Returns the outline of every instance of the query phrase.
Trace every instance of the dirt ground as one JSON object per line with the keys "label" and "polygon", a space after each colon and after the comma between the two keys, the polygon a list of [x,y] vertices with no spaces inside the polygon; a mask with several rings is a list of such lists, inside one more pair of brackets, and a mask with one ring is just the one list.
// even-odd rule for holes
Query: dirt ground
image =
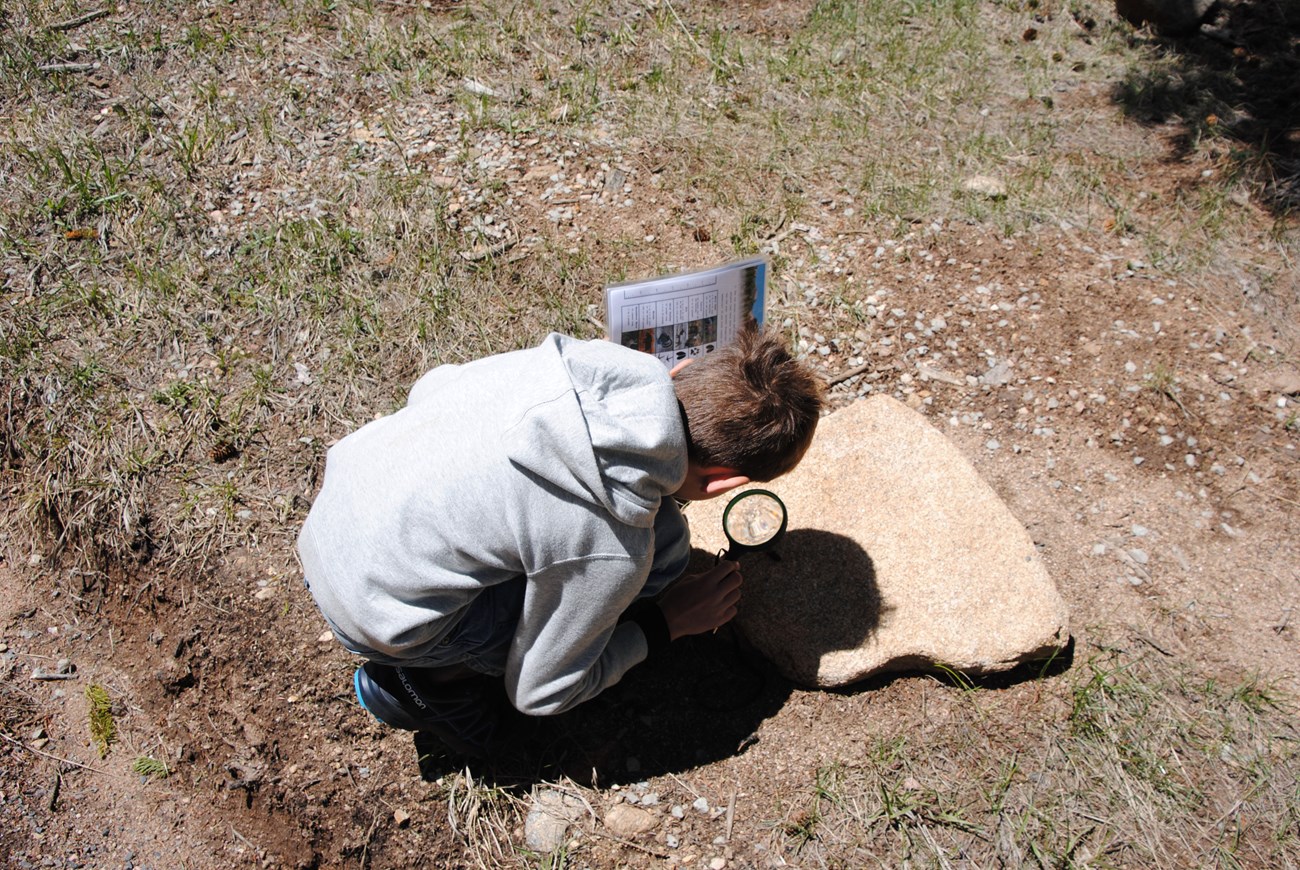
{"label": "dirt ground", "polygon": [[[1126,273],[1122,246],[1096,251],[1066,232],[1009,245],[963,228],[929,243],[945,286],[994,285],[1013,310],[948,312],[949,332],[974,349],[993,341],[1034,384],[985,392],[911,379],[923,410],[956,441],[1030,529],[1069,604],[1080,650],[1104,636],[1195,661],[1211,676],[1260,675],[1293,693],[1297,688],[1296,628],[1297,438],[1268,429],[1285,397],[1270,385],[1295,352],[1291,339],[1242,301],[1237,286],[1184,288]],[[181,598],[159,594],[148,569],[119,579],[87,619],[71,591],[37,582],[23,564],[4,564],[6,705],[31,752],[7,751],[3,841],[17,867],[34,855],[55,856],[66,866],[224,866],[261,860],[267,865],[424,866],[429,854],[457,854],[447,829],[433,823],[443,803],[419,776],[410,739],[371,723],[350,697],[351,661],[329,641],[287,558],[229,553],[202,575],[180,579]],[[952,698],[926,677],[914,677],[843,693],[802,692],[740,660],[733,649],[711,639],[690,644],[586,709],[545,725],[554,732],[538,775],[606,786],[653,779],[664,801],[735,801],[734,852],[770,840],[762,798],[866,735],[925,726]],[[186,771],[159,784],[130,773],[125,752],[101,762],[88,744],[83,683],[93,680],[130,702],[119,719],[124,733],[160,735],[157,750]],[[1188,383],[1178,402],[1145,388],[1126,364],[1157,359]],[[1026,720],[1052,715],[1025,686],[1012,686],[995,703],[1022,708]],[[65,657],[75,664],[77,680],[32,682],[29,673]],[[265,614],[282,608],[301,614],[294,633],[266,629]],[[613,841],[600,841],[610,863],[634,863],[650,857]],[[897,294],[890,304],[942,314],[933,301]],[[891,383],[904,373],[883,355],[872,370]],[[1043,302],[1016,305],[1022,287]],[[259,574],[271,579],[264,597],[253,584]],[[1136,565],[1127,554],[1137,547],[1150,557]],[[415,820],[403,827],[392,819],[398,810]],[[1035,437],[1024,421],[1055,432]],[[955,367],[975,372],[978,356]]]}
{"label": "dirt ground", "polygon": [[[87,582],[76,567],[42,560],[48,545],[7,522],[0,565],[0,722],[0,853],[9,867],[384,867],[544,865],[521,849],[530,790],[536,783],[569,790],[593,806],[565,866],[832,866],[831,851],[794,842],[810,788],[829,761],[850,763],[905,735],[937,755],[1014,753],[1071,716],[1071,667],[1038,678],[1021,674],[972,690],[917,673],[834,692],[809,691],[788,684],[722,634],[679,643],[665,660],[644,666],[586,708],[534,725],[525,755],[470,774],[443,758],[418,766],[411,736],[381,728],[356,706],[349,682],[355,663],[331,641],[304,588],[291,546],[306,500],[261,525],[254,546],[221,551],[202,564],[114,563],[103,582]],[[951,437],[1028,528],[1070,608],[1076,672],[1089,658],[1120,650],[1226,685],[1258,680],[1283,705],[1299,691],[1300,501],[1300,274],[1282,246],[1261,244],[1234,262],[1216,262],[1187,279],[1146,265],[1122,226],[1109,232],[1048,223],[1010,236],[972,221],[862,222],[832,198],[810,207],[793,233],[773,229],[768,238],[800,281],[777,276],[773,319],[787,318],[828,380],[865,365],[830,391],[836,407],[874,391],[897,395]],[[1179,158],[1179,129],[1127,121],[1109,94],[1085,88],[1055,98],[1085,106],[1145,150],[1110,184],[1149,192],[1129,219],[1158,223],[1166,202],[1218,181],[1201,160]],[[321,464],[330,430],[306,444],[289,424],[260,433],[270,449],[245,448],[239,462],[259,464],[270,492],[299,493],[305,481],[285,475],[287,453]],[[665,260],[688,259],[701,242],[697,228],[661,221],[660,205],[646,199],[616,218],[655,237]],[[108,690],[119,735],[103,758],[88,734],[87,685]],[[595,821],[631,793],[658,821],[646,834],[616,834]],[[839,286],[880,311],[865,324],[847,325],[833,306],[808,301]],[[1236,214],[1265,240],[1289,219],[1246,197]],[[1000,363],[1010,364],[1000,386],[934,380],[926,372],[981,376]],[[146,776],[131,769],[141,755],[166,760],[171,776]],[[1193,855],[1168,857],[1172,866],[1201,864]],[[520,199],[542,182],[520,178]],[[539,225],[549,203],[536,200]]]}

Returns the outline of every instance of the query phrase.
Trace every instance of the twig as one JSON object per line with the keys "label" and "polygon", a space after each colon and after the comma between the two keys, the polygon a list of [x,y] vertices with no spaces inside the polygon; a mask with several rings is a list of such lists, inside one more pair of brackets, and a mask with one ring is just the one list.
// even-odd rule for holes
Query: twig
{"label": "twig", "polygon": [[703,797],[697,790],[674,774],[670,773],[668,775],[684,789],[694,795],[697,799]]}
{"label": "twig", "polygon": [[1280,496],[1275,494],[1269,493],[1270,497],[1282,502],[1298,507],[1300,507],[1300,502]]}
{"label": "twig", "polygon": [[239,840],[246,844],[249,848],[253,849],[255,853],[260,851],[259,847],[258,847],[231,825],[231,830]]}
{"label": "twig", "polygon": [[45,671],[39,667],[34,669],[31,675],[31,679],[35,681],[51,681],[76,679],[78,675],[75,673],[58,673]]}
{"label": "twig", "polygon": [[364,793],[350,771],[350,762],[344,762],[344,770],[348,779],[356,790],[361,793],[364,794]]}
{"label": "twig", "polygon": [[364,847],[362,851],[360,865],[363,869],[369,866],[369,862],[370,858],[369,851],[376,830],[379,825],[380,820],[380,816],[377,811],[373,818],[372,823],[367,833]]}
{"label": "twig", "polygon": [[736,787],[733,785],[729,799],[726,815],[726,820],[725,841],[729,842],[731,838],[734,822],[734,814],[736,799]]}
{"label": "twig", "polygon": [[1135,631],[1134,634],[1136,638],[1150,646],[1159,653],[1167,657],[1172,657],[1174,654],[1165,649],[1155,642],[1153,638],[1141,632]]}
{"label": "twig", "polygon": [[53,813],[56,809],[57,802],[60,794],[62,783],[62,774],[56,773],[50,796],[47,802],[47,809]]}
{"label": "twig", "polygon": [[472,262],[480,261],[503,253],[515,245],[519,239],[511,237],[484,248],[478,248],[474,250],[460,252],[461,257],[466,260]]}
{"label": "twig", "polygon": [[105,775],[110,775],[109,771],[92,767],[74,760],[57,756],[29,746],[22,742],[6,734],[0,733],[1,737],[13,744],[37,755],[62,763],[67,764],[97,773]]}
{"label": "twig", "polygon": [[597,829],[592,832],[599,837],[613,841],[625,846],[633,848],[662,859],[667,859],[670,857],[668,853],[655,849],[627,840],[621,838]]}
{"label": "twig", "polygon": [[42,65],[37,67],[38,71],[45,73],[79,73],[92,71],[96,66],[92,63],[54,63]]}
{"label": "twig", "polygon": [[112,10],[108,8],[102,8],[84,14],[46,27],[47,32],[60,32],[72,30],[110,14]]}
{"label": "twig", "polygon": [[827,386],[833,386],[865,372],[872,368],[872,363],[867,362],[860,365],[830,377],[826,378]]}

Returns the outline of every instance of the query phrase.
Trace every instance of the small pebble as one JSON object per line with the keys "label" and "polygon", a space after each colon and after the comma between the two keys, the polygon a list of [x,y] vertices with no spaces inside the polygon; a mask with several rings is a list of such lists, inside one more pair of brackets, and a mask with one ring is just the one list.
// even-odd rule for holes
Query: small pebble
{"label": "small pebble", "polygon": [[709,808],[709,804],[705,798],[699,796],[692,804],[693,809],[702,813],[708,812]]}

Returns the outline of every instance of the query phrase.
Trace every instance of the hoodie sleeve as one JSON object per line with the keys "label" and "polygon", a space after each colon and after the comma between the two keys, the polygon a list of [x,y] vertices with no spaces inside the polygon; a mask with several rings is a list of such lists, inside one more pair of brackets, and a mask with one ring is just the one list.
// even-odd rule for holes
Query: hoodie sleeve
{"label": "hoodie sleeve", "polygon": [[646,636],[635,622],[618,623],[620,615],[634,601],[644,581],[647,567],[625,557],[594,556],[557,563],[529,579],[524,605],[507,664],[506,686],[512,702],[521,712],[531,715],[556,715],[591,698],[620,680],[625,672],[648,657]]}
{"label": "hoodie sleeve", "polygon": [[408,405],[417,405],[437,396],[440,390],[451,384],[462,366],[451,364],[444,364],[425,373],[412,387],[408,397]]}

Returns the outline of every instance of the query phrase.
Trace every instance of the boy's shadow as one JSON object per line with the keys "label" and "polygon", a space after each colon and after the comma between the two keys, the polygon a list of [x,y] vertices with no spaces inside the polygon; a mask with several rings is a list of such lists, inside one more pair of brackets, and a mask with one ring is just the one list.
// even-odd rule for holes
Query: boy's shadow
{"label": "boy's shadow", "polygon": [[[716,633],[677,640],[661,655],[630,670],[622,681],[579,707],[554,717],[521,718],[520,737],[508,751],[488,763],[469,763],[472,771],[495,785],[525,787],[534,783],[568,778],[592,788],[634,782],[669,773],[674,773],[743,753],[757,738],[759,724],[780,710],[793,687],[756,653],[746,648],[730,625]],[[422,746],[418,735],[415,743],[423,779],[430,780],[464,767],[466,762],[441,754],[435,744]]]}
{"label": "boy's shadow", "polygon": [[[665,653],[630,670],[623,680],[594,699],[563,715],[527,720],[518,750],[488,766],[496,783],[521,785],[567,777],[592,787],[631,782],[682,771],[740,754],[757,741],[760,724],[779,711],[796,686],[747,643],[732,623],[714,633],[679,639]],[[743,556],[742,568],[755,608],[760,596],[769,608],[782,587],[803,586],[792,593],[800,605],[776,615],[779,631],[816,637],[816,653],[858,646],[878,625],[882,608],[870,557],[850,539],[825,532],[797,529],[786,536],[774,554],[756,553]],[[426,758],[421,768],[426,780],[456,768],[448,759]],[[713,554],[695,550],[688,571],[704,571],[716,561]],[[789,616],[810,623],[801,629],[789,623]]]}

